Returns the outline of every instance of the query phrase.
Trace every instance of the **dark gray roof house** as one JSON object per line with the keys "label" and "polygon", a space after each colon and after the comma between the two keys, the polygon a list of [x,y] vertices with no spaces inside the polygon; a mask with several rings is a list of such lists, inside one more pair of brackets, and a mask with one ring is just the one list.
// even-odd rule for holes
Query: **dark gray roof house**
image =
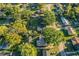
{"label": "dark gray roof house", "polygon": [[8,47],[8,42],[7,42],[2,38],[0,38],[0,49],[2,50],[3,49],[7,49]]}
{"label": "dark gray roof house", "polygon": [[37,43],[37,49],[41,50],[41,55],[44,56],[48,56],[50,54],[48,50],[49,49],[45,47],[47,47],[47,43],[45,42],[44,37],[40,36],[36,43]]}
{"label": "dark gray roof house", "polygon": [[48,45],[47,44],[44,39],[44,38],[40,36],[36,43],[37,43],[38,48],[39,47],[43,47]]}
{"label": "dark gray roof house", "polygon": [[7,49],[8,48],[8,44],[6,43],[2,43],[4,44],[0,45],[0,49]]}

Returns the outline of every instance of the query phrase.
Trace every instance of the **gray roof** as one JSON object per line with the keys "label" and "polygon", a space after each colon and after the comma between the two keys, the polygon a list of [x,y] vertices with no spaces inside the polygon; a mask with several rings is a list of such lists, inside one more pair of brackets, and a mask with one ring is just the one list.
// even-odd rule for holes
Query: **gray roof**
{"label": "gray roof", "polygon": [[4,42],[4,43],[0,45],[0,49],[7,49],[8,47],[8,43]]}
{"label": "gray roof", "polygon": [[37,41],[37,46],[46,46],[47,44],[44,39],[43,37],[39,37],[39,39]]}

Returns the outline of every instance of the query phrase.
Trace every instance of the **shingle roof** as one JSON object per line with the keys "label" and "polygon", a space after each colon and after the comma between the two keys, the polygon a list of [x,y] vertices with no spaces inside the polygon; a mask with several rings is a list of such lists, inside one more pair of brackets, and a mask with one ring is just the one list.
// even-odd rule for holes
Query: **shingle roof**
{"label": "shingle roof", "polygon": [[73,39],[71,40],[73,44],[74,45],[79,44],[79,37],[73,37],[75,38],[71,38]]}
{"label": "shingle roof", "polygon": [[43,37],[39,37],[39,39],[37,41],[37,46],[46,46],[47,44],[44,39]]}

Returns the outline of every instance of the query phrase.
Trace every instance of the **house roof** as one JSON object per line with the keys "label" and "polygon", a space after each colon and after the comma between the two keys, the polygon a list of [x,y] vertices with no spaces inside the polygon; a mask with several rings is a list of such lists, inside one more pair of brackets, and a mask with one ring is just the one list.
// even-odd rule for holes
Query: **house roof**
{"label": "house roof", "polygon": [[8,43],[4,42],[4,43],[0,45],[0,49],[7,49],[8,45]]}
{"label": "house roof", "polygon": [[64,25],[69,25],[69,24],[68,20],[63,17],[61,17],[61,20]]}
{"label": "house roof", "polygon": [[75,45],[79,44],[79,37],[75,37],[71,39],[73,45]]}
{"label": "house roof", "polygon": [[39,39],[37,41],[37,46],[46,46],[47,44],[44,39],[43,37],[39,37]]}
{"label": "house roof", "polygon": [[67,30],[69,35],[74,35],[75,33],[75,32],[72,27],[68,26],[67,28],[66,26],[66,30]]}

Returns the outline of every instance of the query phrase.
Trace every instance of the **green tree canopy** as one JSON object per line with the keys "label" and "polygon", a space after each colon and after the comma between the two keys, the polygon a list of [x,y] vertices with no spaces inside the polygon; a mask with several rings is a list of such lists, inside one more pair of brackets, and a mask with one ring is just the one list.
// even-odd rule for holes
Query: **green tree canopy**
{"label": "green tree canopy", "polygon": [[29,10],[25,9],[27,10],[22,10],[20,14],[21,14],[21,18],[24,19],[29,20],[33,13],[31,10]]}
{"label": "green tree canopy", "polygon": [[0,35],[4,35],[8,30],[9,29],[5,26],[0,26]]}
{"label": "green tree canopy", "polygon": [[63,42],[63,33],[57,30],[55,30],[51,28],[46,28],[43,30],[43,34],[47,43],[49,44],[58,45],[62,40]]}
{"label": "green tree canopy", "polygon": [[11,33],[7,33],[5,36],[5,41],[6,39],[9,43],[11,47],[12,46],[20,43],[22,38],[21,36],[16,33],[12,32],[14,33],[9,32]]}
{"label": "green tree canopy", "polygon": [[27,32],[26,23],[22,20],[18,20],[14,22],[12,26],[15,30],[16,32],[21,33]]}
{"label": "green tree canopy", "polygon": [[45,12],[44,13],[44,22],[46,25],[50,25],[54,23],[56,20],[55,15],[53,11],[47,11]]}
{"label": "green tree canopy", "polygon": [[37,54],[37,50],[32,44],[26,43],[25,44],[21,44],[19,47],[19,49],[21,53],[22,56],[36,56]]}

